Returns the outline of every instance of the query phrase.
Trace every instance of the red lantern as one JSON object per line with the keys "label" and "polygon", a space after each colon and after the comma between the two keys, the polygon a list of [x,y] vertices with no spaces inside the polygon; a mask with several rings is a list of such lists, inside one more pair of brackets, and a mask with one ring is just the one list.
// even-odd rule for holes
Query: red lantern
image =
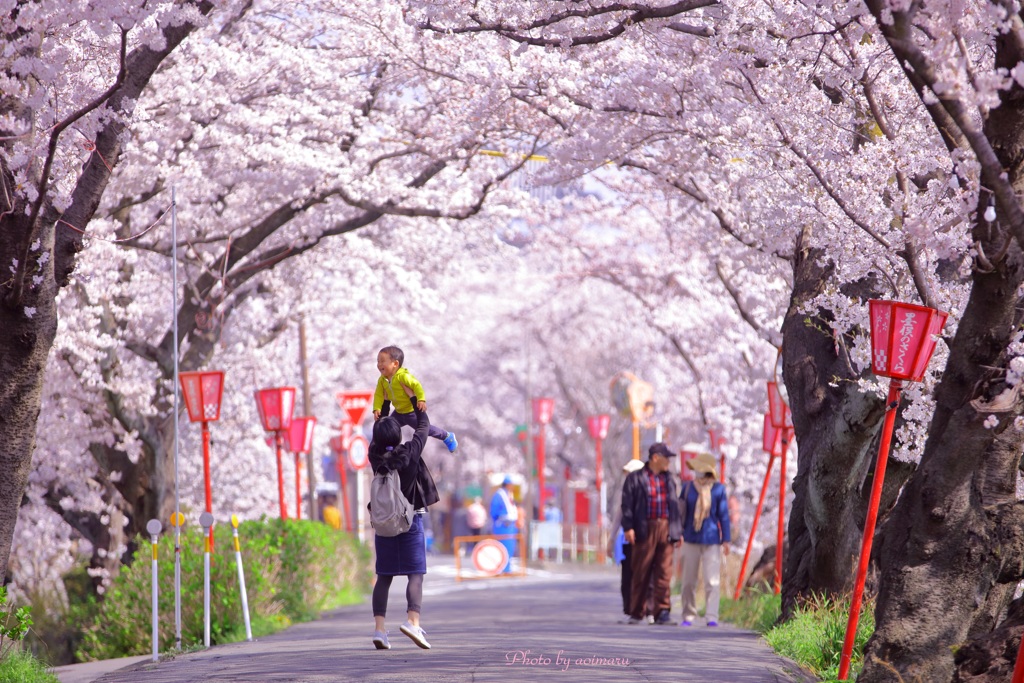
{"label": "red lantern", "polygon": [[936,344],[935,338],[941,331],[948,317],[947,313],[922,306],[892,301],[869,300],[872,352],[872,369],[875,374],[901,380],[921,381]]}
{"label": "red lantern", "polygon": [[588,427],[591,438],[596,441],[606,439],[610,424],[610,416],[606,414],[601,415],[591,416],[588,419]]}
{"label": "red lantern", "polygon": [[763,450],[773,456],[777,456],[781,455],[782,439],[782,429],[776,428],[772,421],[770,414],[766,413],[764,417],[763,438]]}
{"label": "red lantern", "polygon": [[698,456],[701,451],[701,445],[693,443],[686,443],[680,452],[680,477],[682,481],[690,481],[694,480],[694,475],[693,470],[686,466],[686,462]]}
{"label": "red lantern", "polygon": [[202,422],[219,420],[223,389],[224,371],[203,371],[199,372],[179,372],[179,378],[182,388],[189,417],[191,422]]}
{"label": "red lantern", "polygon": [[788,407],[776,381],[769,381],[767,384],[769,404],[769,414],[773,426],[777,428],[781,428],[792,425]]}
{"label": "red lantern", "polygon": [[534,422],[541,425],[546,425],[552,420],[554,399],[552,398],[534,398],[532,402],[533,416]]}
{"label": "red lantern", "polygon": [[316,422],[316,417],[294,417],[291,422],[288,438],[288,450],[294,453],[308,453],[312,448],[312,444],[314,429]]}
{"label": "red lantern", "polygon": [[292,387],[276,387],[278,388],[261,389],[256,392],[257,404],[262,425],[265,431],[282,431],[290,429],[295,400],[296,389]]}

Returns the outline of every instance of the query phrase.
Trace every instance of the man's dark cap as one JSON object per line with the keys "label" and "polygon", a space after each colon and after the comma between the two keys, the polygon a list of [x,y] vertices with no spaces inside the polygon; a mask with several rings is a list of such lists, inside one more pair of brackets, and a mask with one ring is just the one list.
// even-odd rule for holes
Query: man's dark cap
{"label": "man's dark cap", "polygon": [[649,455],[659,454],[667,458],[675,457],[677,454],[670,450],[664,442],[656,442],[649,447]]}

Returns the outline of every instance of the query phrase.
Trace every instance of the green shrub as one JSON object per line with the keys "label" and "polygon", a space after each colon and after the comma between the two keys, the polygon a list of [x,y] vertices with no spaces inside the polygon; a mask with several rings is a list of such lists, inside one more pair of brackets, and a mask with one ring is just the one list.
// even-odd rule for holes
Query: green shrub
{"label": "green shrub", "polygon": [[[369,551],[352,538],[318,522],[263,520],[239,524],[239,530],[248,601],[254,636],[265,635],[296,622],[314,619],[322,611],[359,600],[369,585]],[[100,604],[94,622],[85,627],[76,656],[82,662],[151,652],[151,543],[142,542],[130,566],[122,568]],[[212,644],[242,640],[245,634],[231,526],[220,523],[215,529],[215,543],[210,559],[210,627]],[[183,645],[203,642],[203,565],[205,538],[200,528],[186,528],[181,535],[181,612]],[[161,538],[158,546],[160,637],[159,650],[167,650],[174,646],[174,538],[170,533]]]}
{"label": "green shrub", "polygon": [[[776,624],[782,607],[780,597],[769,590],[748,592],[740,601],[722,599],[722,619],[761,633],[768,644],[779,654],[793,660],[824,680],[835,680],[837,677],[849,613],[848,600],[837,600],[823,596],[815,597],[796,609],[788,621]],[[872,603],[866,602],[863,607],[851,657],[850,679],[855,679],[862,665],[864,647],[874,630],[874,609]]]}
{"label": "green shrub", "polygon": [[35,658],[28,652],[17,650],[11,650],[0,661],[0,683],[58,683],[57,677],[47,671],[45,665]]}

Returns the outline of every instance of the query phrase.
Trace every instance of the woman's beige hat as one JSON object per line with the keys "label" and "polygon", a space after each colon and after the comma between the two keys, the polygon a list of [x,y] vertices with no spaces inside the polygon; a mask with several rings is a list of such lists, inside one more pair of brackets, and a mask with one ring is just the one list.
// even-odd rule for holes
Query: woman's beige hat
{"label": "woman's beige hat", "polygon": [[695,457],[685,460],[687,467],[696,472],[704,474],[711,474],[718,480],[717,463],[715,457],[709,453],[705,452],[700,452]]}

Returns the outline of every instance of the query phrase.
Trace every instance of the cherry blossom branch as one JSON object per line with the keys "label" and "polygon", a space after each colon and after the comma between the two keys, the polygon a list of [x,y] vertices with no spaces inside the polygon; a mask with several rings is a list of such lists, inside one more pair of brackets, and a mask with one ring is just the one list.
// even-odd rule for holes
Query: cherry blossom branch
{"label": "cherry blossom branch", "polygon": [[[596,6],[590,2],[584,6],[552,14],[521,26],[517,26],[501,22],[484,22],[475,12],[468,15],[477,25],[451,27],[435,26],[430,21],[422,22],[417,26],[421,29],[440,33],[461,34],[487,32],[496,33],[516,42],[537,46],[562,48],[602,43],[622,35],[629,27],[649,21],[668,18],[702,8],[719,5],[719,0],[683,0],[661,7],[654,7],[642,2],[633,3],[615,2],[602,6]],[[627,14],[607,29],[587,35],[559,38],[541,38],[530,36],[527,32],[543,28],[549,28],[569,19],[594,19],[612,14]],[[677,31],[688,25],[680,24],[670,27]]]}
{"label": "cherry blossom branch", "polygon": [[761,325],[746,308],[741,301],[741,294],[725,273],[721,262],[719,260],[715,265],[716,274],[735,304],[740,316],[755,332],[761,338],[774,346],[781,346],[781,339],[778,334],[773,334]]}

